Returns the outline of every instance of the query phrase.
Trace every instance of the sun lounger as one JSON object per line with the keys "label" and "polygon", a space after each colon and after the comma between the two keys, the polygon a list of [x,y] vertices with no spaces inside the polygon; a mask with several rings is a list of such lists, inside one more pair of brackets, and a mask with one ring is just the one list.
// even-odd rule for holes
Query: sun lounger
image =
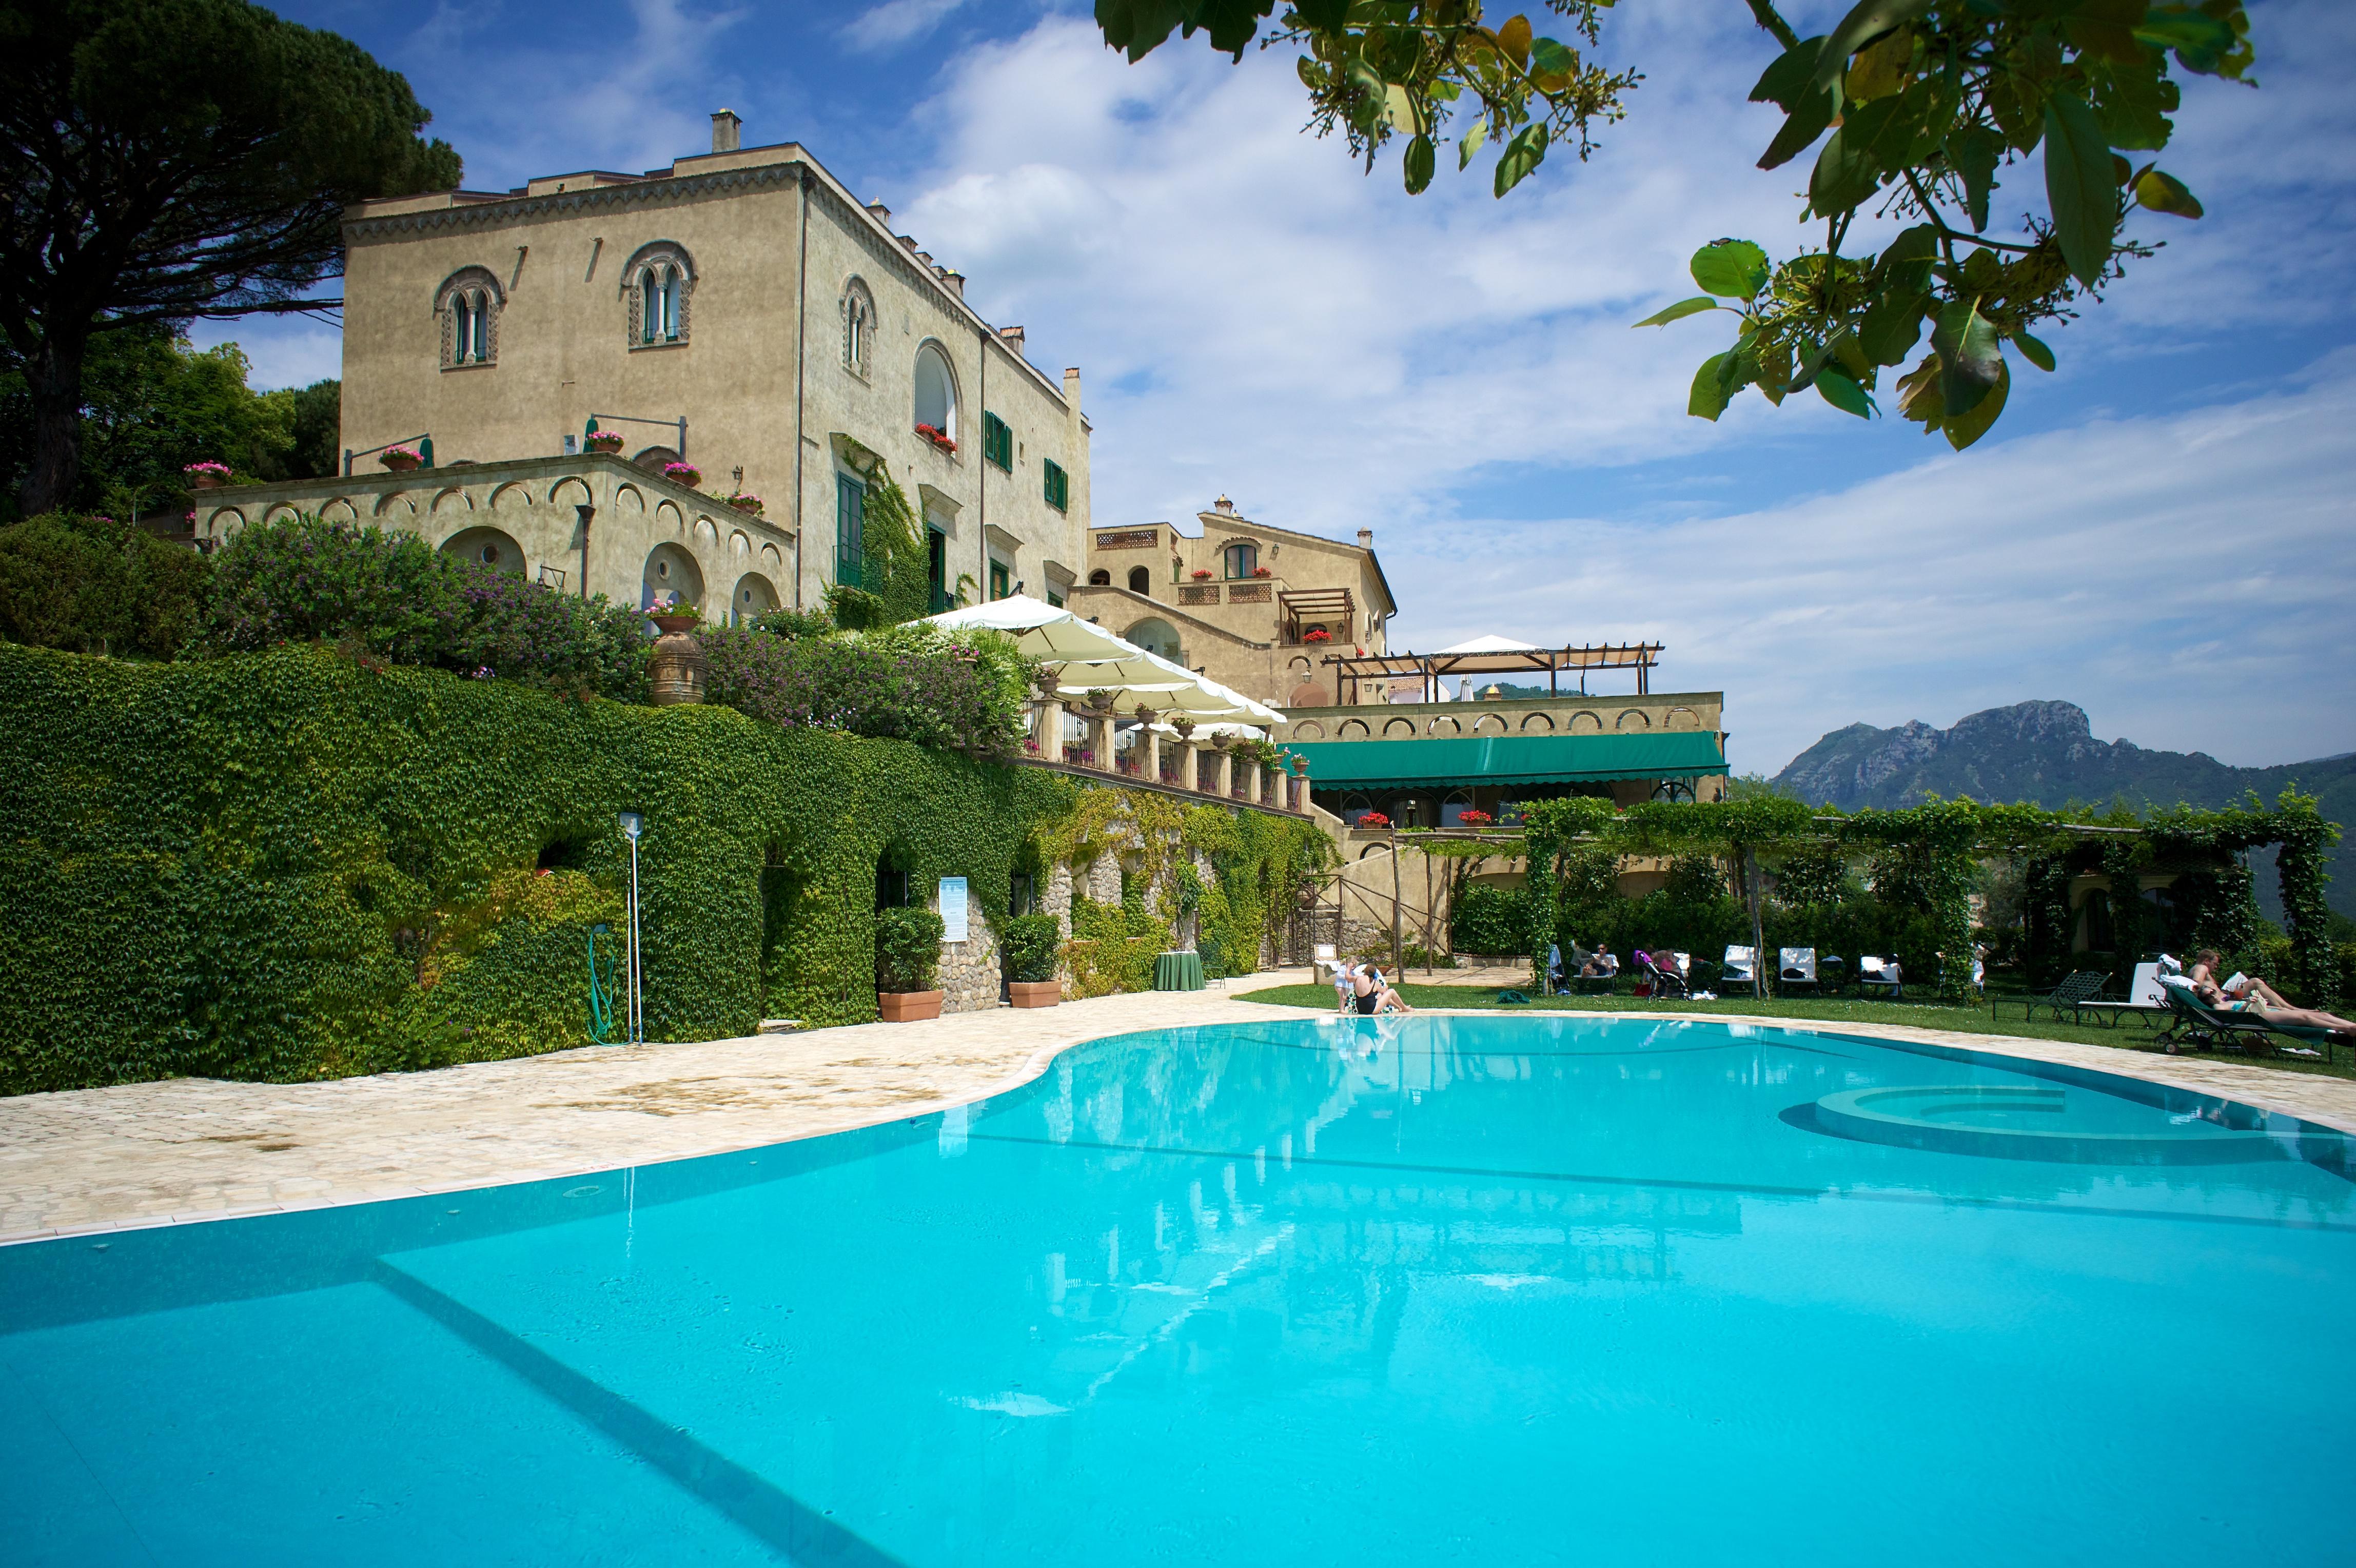
{"label": "sun lounger", "polygon": [[1725,950],[1719,980],[1720,989],[1730,992],[1737,986],[1753,986],[1755,977],[1756,950],[1748,946],[1729,945]]}
{"label": "sun lounger", "polygon": [[[2107,972],[2079,971],[2070,973],[2050,992],[2020,999],[2025,1003],[2024,1022],[2031,1018],[2039,1008],[2051,1008],[2056,1022],[2060,1022],[2063,1009],[2075,1007],[2098,996],[2110,979]],[[1995,1004],[1991,1003],[1991,1015],[1993,1019]]]}
{"label": "sun lounger", "polygon": [[1861,995],[1869,987],[1883,989],[1894,999],[1902,999],[1902,968],[1893,955],[1860,955],[1858,963],[1857,983]]}
{"label": "sun lounger", "polygon": [[1820,986],[1817,970],[1817,954],[1813,948],[1785,948],[1779,949],[1778,976],[1779,988],[1787,991],[1803,986],[1815,990]]}
{"label": "sun lounger", "polygon": [[2211,1007],[2199,999],[2189,978],[2169,974],[2159,983],[2176,1019],[2162,1037],[2171,1054],[2183,1043],[2204,1048],[2222,1047],[2260,1052],[2273,1050],[2272,1036],[2297,1042],[2293,1053],[2329,1060],[2338,1036],[2330,1030],[2285,1024],[2270,1024],[2255,1014],[2226,1011]]}
{"label": "sun lounger", "polygon": [[2153,962],[2136,964],[2129,996],[2125,1000],[2104,999],[2099,996],[2072,1004],[2073,1022],[2081,1014],[2108,1015],[2108,1022],[2115,1027],[2121,1016],[2132,1015],[2143,1020],[2147,1028],[2158,1020],[2172,1020],[2175,1016],[2158,976],[2159,964]]}

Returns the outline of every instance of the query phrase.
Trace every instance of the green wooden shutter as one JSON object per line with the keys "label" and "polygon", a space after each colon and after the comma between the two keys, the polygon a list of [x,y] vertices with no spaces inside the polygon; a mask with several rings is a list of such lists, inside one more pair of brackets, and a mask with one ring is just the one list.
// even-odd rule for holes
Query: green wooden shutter
{"label": "green wooden shutter", "polygon": [[863,585],[863,487],[851,476],[838,474],[838,496],[836,578],[839,585],[856,587]]}
{"label": "green wooden shutter", "polygon": [[983,418],[984,455],[986,459],[1009,474],[1012,470],[1014,443],[1011,427],[996,414],[985,411]]}
{"label": "green wooden shutter", "polygon": [[1059,510],[1066,510],[1068,507],[1068,478],[1063,467],[1052,460],[1043,460],[1044,478],[1044,498],[1048,505]]}

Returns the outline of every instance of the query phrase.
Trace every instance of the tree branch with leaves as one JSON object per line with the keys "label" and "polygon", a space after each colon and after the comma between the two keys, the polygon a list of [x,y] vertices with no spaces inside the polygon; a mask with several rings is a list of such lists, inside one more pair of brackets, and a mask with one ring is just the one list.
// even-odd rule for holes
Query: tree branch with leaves
{"label": "tree branch with leaves", "polygon": [[[1773,404],[1806,388],[1859,418],[1878,413],[1877,392],[1894,393],[1898,413],[1964,448],[1987,433],[2008,402],[2011,375],[2006,347],[2047,372],[2056,358],[2032,329],[2069,318],[2158,246],[2125,231],[2137,211],[2197,220],[2200,201],[2151,157],[2169,145],[2180,96],[2173,70],[2248,82],[2254,57],[2243,0],[1860,0],[1830,33],[1803,39],[1768,0],[1744,0],[1751,16],[1782,48],[1749,95],[1786,116],[1757,164],[1773,171],[1816,147],[1800,217],[1822,226],[1822,242],[1779,263],[1750,240],[1717,240],[1697,251],[1689,269],[1703,292],[1636,324],[1653,327],[1714,311],[1737,317],[1735,343],[1701,364],[1689,392],[1688,413],[1715,421],[1743,389],[1755,386]],[[1526,13],[1491,26],[1475,0],[1098,0],[1097,17],[1108,42],[1137,60],[1177,32],[1241,59],[1248,47],[1294,46],[1317,134],[1340,134],[1370,171],[1390,140],[1404,139],[1403,178],[1410,195],[1430,188],[1442,144],[1453,140],[1461,171],[1494,145],[1494,191],[1500,199],[1538,169],[1549,146],[1574,143],[1583,162],[1643,76],[1591,61],[1609,0],[1545,0],[1573,39],[1543,37]],[[1999,227],[2001,175],[2041,161],[2042,199]],[[1907,224],[1877,253],[1843,250],[1860,213]]]}

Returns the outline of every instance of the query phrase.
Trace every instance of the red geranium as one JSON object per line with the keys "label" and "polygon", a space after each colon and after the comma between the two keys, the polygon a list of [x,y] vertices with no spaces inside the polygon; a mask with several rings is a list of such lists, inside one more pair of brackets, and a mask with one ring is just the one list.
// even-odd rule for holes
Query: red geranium
{"label": "red geranium", "polygon": [[1492,815],[1475,809],[1467,809],[1461,812],[1458,820],[1461,826],[1483,827],[1493,824],[1494,820]]}
{"label": "red geranium", "polygon": [[1361,828],[1375,830],[1386,830],[1391,828],[1392,824],[1387,815],[1377,811],[1367,811],[1356,819],[1355,825]]}
{"label": "red geranium", "polygon": [[1305,632],[1302,637],[1303,643],[1328,644],[1332,639],[1332,633],[1325,628],[1316,628]]}

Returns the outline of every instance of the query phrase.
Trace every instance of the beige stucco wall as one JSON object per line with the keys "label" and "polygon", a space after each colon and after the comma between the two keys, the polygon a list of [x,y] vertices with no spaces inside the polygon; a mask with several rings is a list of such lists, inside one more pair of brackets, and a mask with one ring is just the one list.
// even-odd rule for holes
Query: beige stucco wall
{"label": "beige stucco wall", "polygon": [[[701,489],[726,494],[737,467],[790,546],[781,597],[815,604],[834,573],[836,475],[880,455],[925,516],[947,535],[948,575],[987,585],[992,553],[1033,591],[1077,577],[1089,491],[1087,441],[1076,372],[1054,377],[1025,363],[1013,345],[963,304],[959,279],[943,276],[796,145],[683,158],[659,177],[555,176],[498,199],[452,194],[362,205],[348,215],[343,446],[355,451],[430,432],[439,464],[557,456],[593,413],[688,421],[686,457],[702,470]],[[666,241],[686,253],[693,272],[683,343],[632,347],[628,285],[640,248]],[[470,266],[489,272],[499,289],[493,363],[445,369],[438,295],[448,278]],[[914,433],[916,355],[929,341],[949,360],[958,395],[957,453],[945,453]],[[877,316],[864,368],[844,363],[843,302],[854,276],[872,294]],[[982,460],[983,410],[1007,421],[1019,446],[1010,473]],[[625,455],[677,443],[671,430],[602,420],[626,435]],[[1045,503],[1043,460],[1058,461],[1070,474],[1068,513]]]}
{"label": "beige stucco wall", "polygon": [[[1200,513],[1201,537],[1189,538],[1165,523],[1129,528],[1101,523],[1087,532],[1087,575],[1104,574],[1110,581],[1075,589],[1071,607],[1128,638],[1157,620],[1176,633],[1183,663],[1263,702],[1284,707],[1304,682],[1320,682],[1330,695],[1334,683],[1323,658],[1361,648],[1370,654],[1387,651],[1387,621],[1397,609],[1371,548],[1253,522],[1234,513],[1215,510]],[[1291,640],[1290,618],[1280,595],[1289,590],[1347,588],[1355,604],[1349,626],[1330,625],[1333,640],[1322,646]],[[1238,542],[1255,544],[1269,577],[1225,578],[1225,551]],[[1146,574],[1142,591],[1131,585],[1140,568]]]}

